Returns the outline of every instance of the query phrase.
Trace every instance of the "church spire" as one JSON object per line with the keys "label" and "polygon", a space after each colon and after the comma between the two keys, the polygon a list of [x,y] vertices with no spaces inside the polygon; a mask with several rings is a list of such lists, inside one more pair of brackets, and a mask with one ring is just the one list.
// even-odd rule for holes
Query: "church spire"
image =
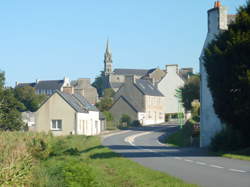
{"label": "church spire", "polygon": [[105,75],[108,75],[112,73],[112,54],[109,48],[109,40],[108,38],[106,45],[106,50],[104,56],[104,71]]}

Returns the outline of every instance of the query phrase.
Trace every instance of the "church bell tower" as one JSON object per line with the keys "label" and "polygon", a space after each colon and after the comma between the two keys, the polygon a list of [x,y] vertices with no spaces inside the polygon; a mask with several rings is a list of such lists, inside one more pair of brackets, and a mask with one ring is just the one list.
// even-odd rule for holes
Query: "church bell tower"
{"label": "church bell tower", "polygon": [[107,40],[106,49],[104,56],[104,74],[106,75],[110,75],[112,72],[112,54],[109,48],[109,40]]}

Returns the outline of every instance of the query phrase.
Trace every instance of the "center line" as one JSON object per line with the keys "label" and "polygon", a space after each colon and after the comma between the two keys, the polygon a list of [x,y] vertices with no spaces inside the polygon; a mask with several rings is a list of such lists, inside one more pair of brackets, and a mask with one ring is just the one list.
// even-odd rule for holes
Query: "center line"
{"label": "center line", "polygon": [[246,171],[242,170],[232,169],[228,169],[231,171],[235,172],[246,173]]}
{"label": "center line", "polygon": [[191,163],[195,162],[193,160],[183,159],[186,161]]}
{"label": "center line", "polygon": [[211,167],[216,168],[223,169],[224,167],[216,165],[208,165]]}
{"label": "center line", "polygon": [[198,162],[197,160],[196,164],[203,165],[207,165],[207,164],[203,162]]}

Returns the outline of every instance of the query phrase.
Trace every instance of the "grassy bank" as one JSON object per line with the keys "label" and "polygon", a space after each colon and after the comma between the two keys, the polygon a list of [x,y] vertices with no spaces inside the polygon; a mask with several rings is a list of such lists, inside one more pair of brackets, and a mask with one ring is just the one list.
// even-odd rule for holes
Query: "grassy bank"
{"label": "grassy bank", "polygon": [[197,146],[198,146],[199,142],[199,141],[198,137],[194,138],[191,138],[191,137],[193,133],[193,126],[194,122],[192,121],[187,121],[183,127],[176,132],[167,137],[165,141],[168,144],[180,147]]}
{"label": "grassy bank", "polygon": [[250,161],[250,148],[247,148],[242,150],[236,151],[235,151],[228,153],[229,152],[225,153],[226,152],[220,153],[220,152],[218,153],[214,153],[217,155],[224,157],[233,159],[237,159],[241,160]]}
{"label": "grassy bank", "polygon": [[76,186],[122,186],[126,187],[139,186],[155,186],[159,187],[164,186],[195,186],[184,182],[180,180],[160,172],[149,169],[127,159],[121,157],[107,148],[100,145],[100,137],[73,136],[61,137],[54,137],[50,135],[29,133],[11,132],[1,132],[0,137],[0,186],[31,186],[42,187],[46,186],[51,187]]}

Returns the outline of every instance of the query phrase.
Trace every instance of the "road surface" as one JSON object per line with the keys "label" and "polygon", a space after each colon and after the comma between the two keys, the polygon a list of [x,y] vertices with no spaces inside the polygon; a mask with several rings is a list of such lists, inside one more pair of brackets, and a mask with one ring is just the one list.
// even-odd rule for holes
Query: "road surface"
{"label": "road surface", "polygon": [[189,183],[196,184],[206,187],[250,187],[250,162],[213,156],[209,156],[205,150],[194,148],[177,148],[164,145],[159,142],[159,137],[163,136],[166,131],[169,134],[176,130],[176,125],[162,125],[160,126],[152,126],[140,128],[135,128],[132,130],[125,130],[104,136],[102,141],[103,145],[109,147],[114,151],[119,153],[123,156],[135,161],[147,167],[164,172],[177,177]]}

